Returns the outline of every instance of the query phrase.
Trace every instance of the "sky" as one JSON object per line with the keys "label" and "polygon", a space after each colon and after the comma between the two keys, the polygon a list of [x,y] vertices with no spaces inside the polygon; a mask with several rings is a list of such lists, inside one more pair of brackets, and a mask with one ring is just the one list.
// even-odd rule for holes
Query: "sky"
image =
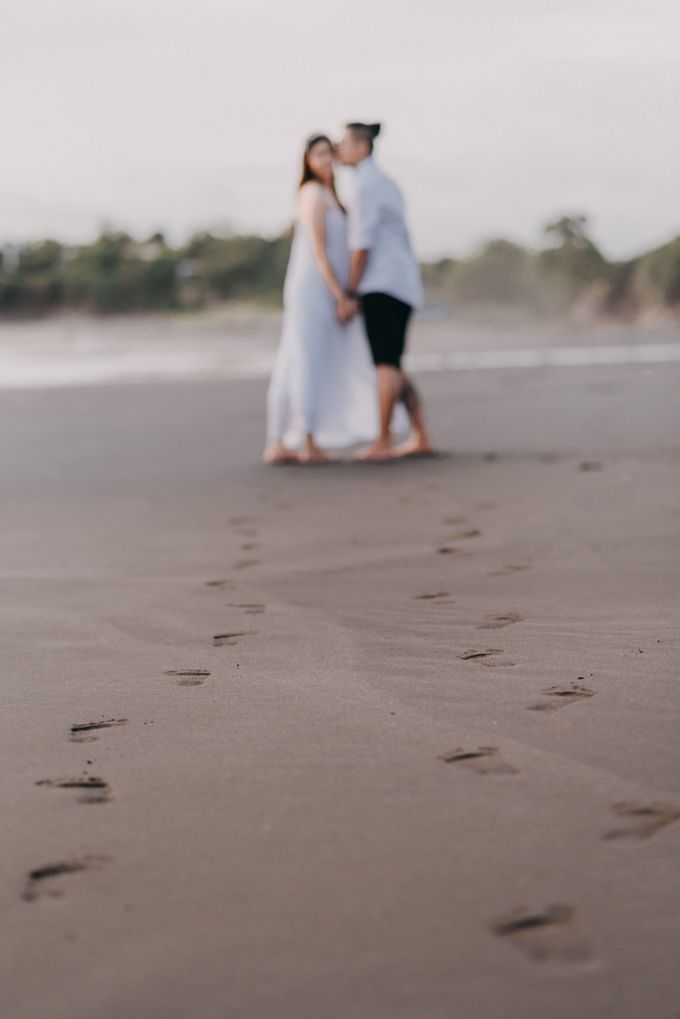
{"label": "sky", "polygon": [[[0,40],[0,92],[3,97],[3,146],[0,155],[0,242],[20,242],[50,235],[69,241],[90,240],[104,222],[142,236],[161,228],[176,243],[200,229],[251,231],[274,236],[290,223],[302,142],[314,130],[337,134],[346,120],[381,120],[385,126],[376,156],[404,189],[416,249],[423,258],[466,254],[494,236],[538,244],[545,221],[566,211],[589,214],[593,236],[610,257],[626,257],[680,234],[680,4],[675,0],[417,0],[187,0],[7,0]],[[351,170],[338,174],[341,193],[349,193]]]}

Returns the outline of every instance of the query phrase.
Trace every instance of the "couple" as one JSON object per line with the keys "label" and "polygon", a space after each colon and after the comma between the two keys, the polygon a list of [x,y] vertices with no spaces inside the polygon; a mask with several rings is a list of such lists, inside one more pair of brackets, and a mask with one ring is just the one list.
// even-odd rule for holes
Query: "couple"
{"label": "couple", "polygon": [[[433,453],[418,394],[400,366],[409,318],[422,299],[419,268],[411,248],[400,190],[373,160],[373,143],[380,130],[380,124],[350,123],[337,147],[326,135],[313,135],[305,146],[292,245],[284,286],[284,313],[282,334],[267,397],[267,444],[263,459],[268,463],[321,463],[336,459],[327,451],[363,442],[371,443],[357,458],[380,462],[396,457],[429,455]],[[356,190],[350,209],[345,211],[335,191],[334,160],[355,168]],[[412,436],[400,446],[392,447],[391,433],[405,425],[408,414]]]}

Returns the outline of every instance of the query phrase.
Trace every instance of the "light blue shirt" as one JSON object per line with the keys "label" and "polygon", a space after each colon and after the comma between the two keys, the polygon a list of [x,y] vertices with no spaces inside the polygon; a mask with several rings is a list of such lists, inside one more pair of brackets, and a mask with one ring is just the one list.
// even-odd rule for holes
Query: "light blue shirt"
{"label": "light blue shirt", "polygon": [[419,266],[412,249],[406,221],[404,201],[398,186],[376,163],[370,155],[357,165],[355,173],[355,190],[349,209],[349,245],[351,250],[368,250],[367,264],[358,287],[359,294],[380,292],[392,296],[416,308],[421,307],[423,296]]}

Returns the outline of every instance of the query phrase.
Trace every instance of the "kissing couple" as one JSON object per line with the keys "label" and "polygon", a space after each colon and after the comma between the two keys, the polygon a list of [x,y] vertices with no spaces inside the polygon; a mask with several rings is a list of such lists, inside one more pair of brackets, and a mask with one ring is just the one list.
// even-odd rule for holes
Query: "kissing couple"
{"label": "kissing couple", "polygon": [[[263,459],[269,464],[330,462],[338,458],[330,451],[369,442],[354,458],[373,462],[434,454],[417,391],[401,366],[410,316],[422,301],[421,274],[410,243],[401,191],[373,158],[374,141],[380,132],[380,124],[349,123],[337,146],[324,134],[311,135],[305,146],[297,199],[293,240],[284,285],[284,311],[282,333],[267,396],[267,443]],[[353,168],[356,185],[350,207],[346,211],[336,193],[334,167],[336,161]],[[393,447],[391,433],[404,430],[408,422],[412,431],[408,441]]]}

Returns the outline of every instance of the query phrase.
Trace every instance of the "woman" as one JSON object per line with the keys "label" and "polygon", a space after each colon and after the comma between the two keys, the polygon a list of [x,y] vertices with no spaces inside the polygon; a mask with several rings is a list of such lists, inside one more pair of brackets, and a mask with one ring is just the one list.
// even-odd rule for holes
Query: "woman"
{"label": "woman", "polygon": [[284,287],[284,314],[282,334],[267,398],[267,444],[263,458],[270,465],[289,462],[320,463],[335,459],[326,450],[373,439],[377,432],[378,424],[374,368],[355,302],[346,296],[349,276],[349,255],[346,232],[345,213],[337,197],[334,180],[334,146],[326,135],[316,134],[306,142],[299,188],[293,240]]}

